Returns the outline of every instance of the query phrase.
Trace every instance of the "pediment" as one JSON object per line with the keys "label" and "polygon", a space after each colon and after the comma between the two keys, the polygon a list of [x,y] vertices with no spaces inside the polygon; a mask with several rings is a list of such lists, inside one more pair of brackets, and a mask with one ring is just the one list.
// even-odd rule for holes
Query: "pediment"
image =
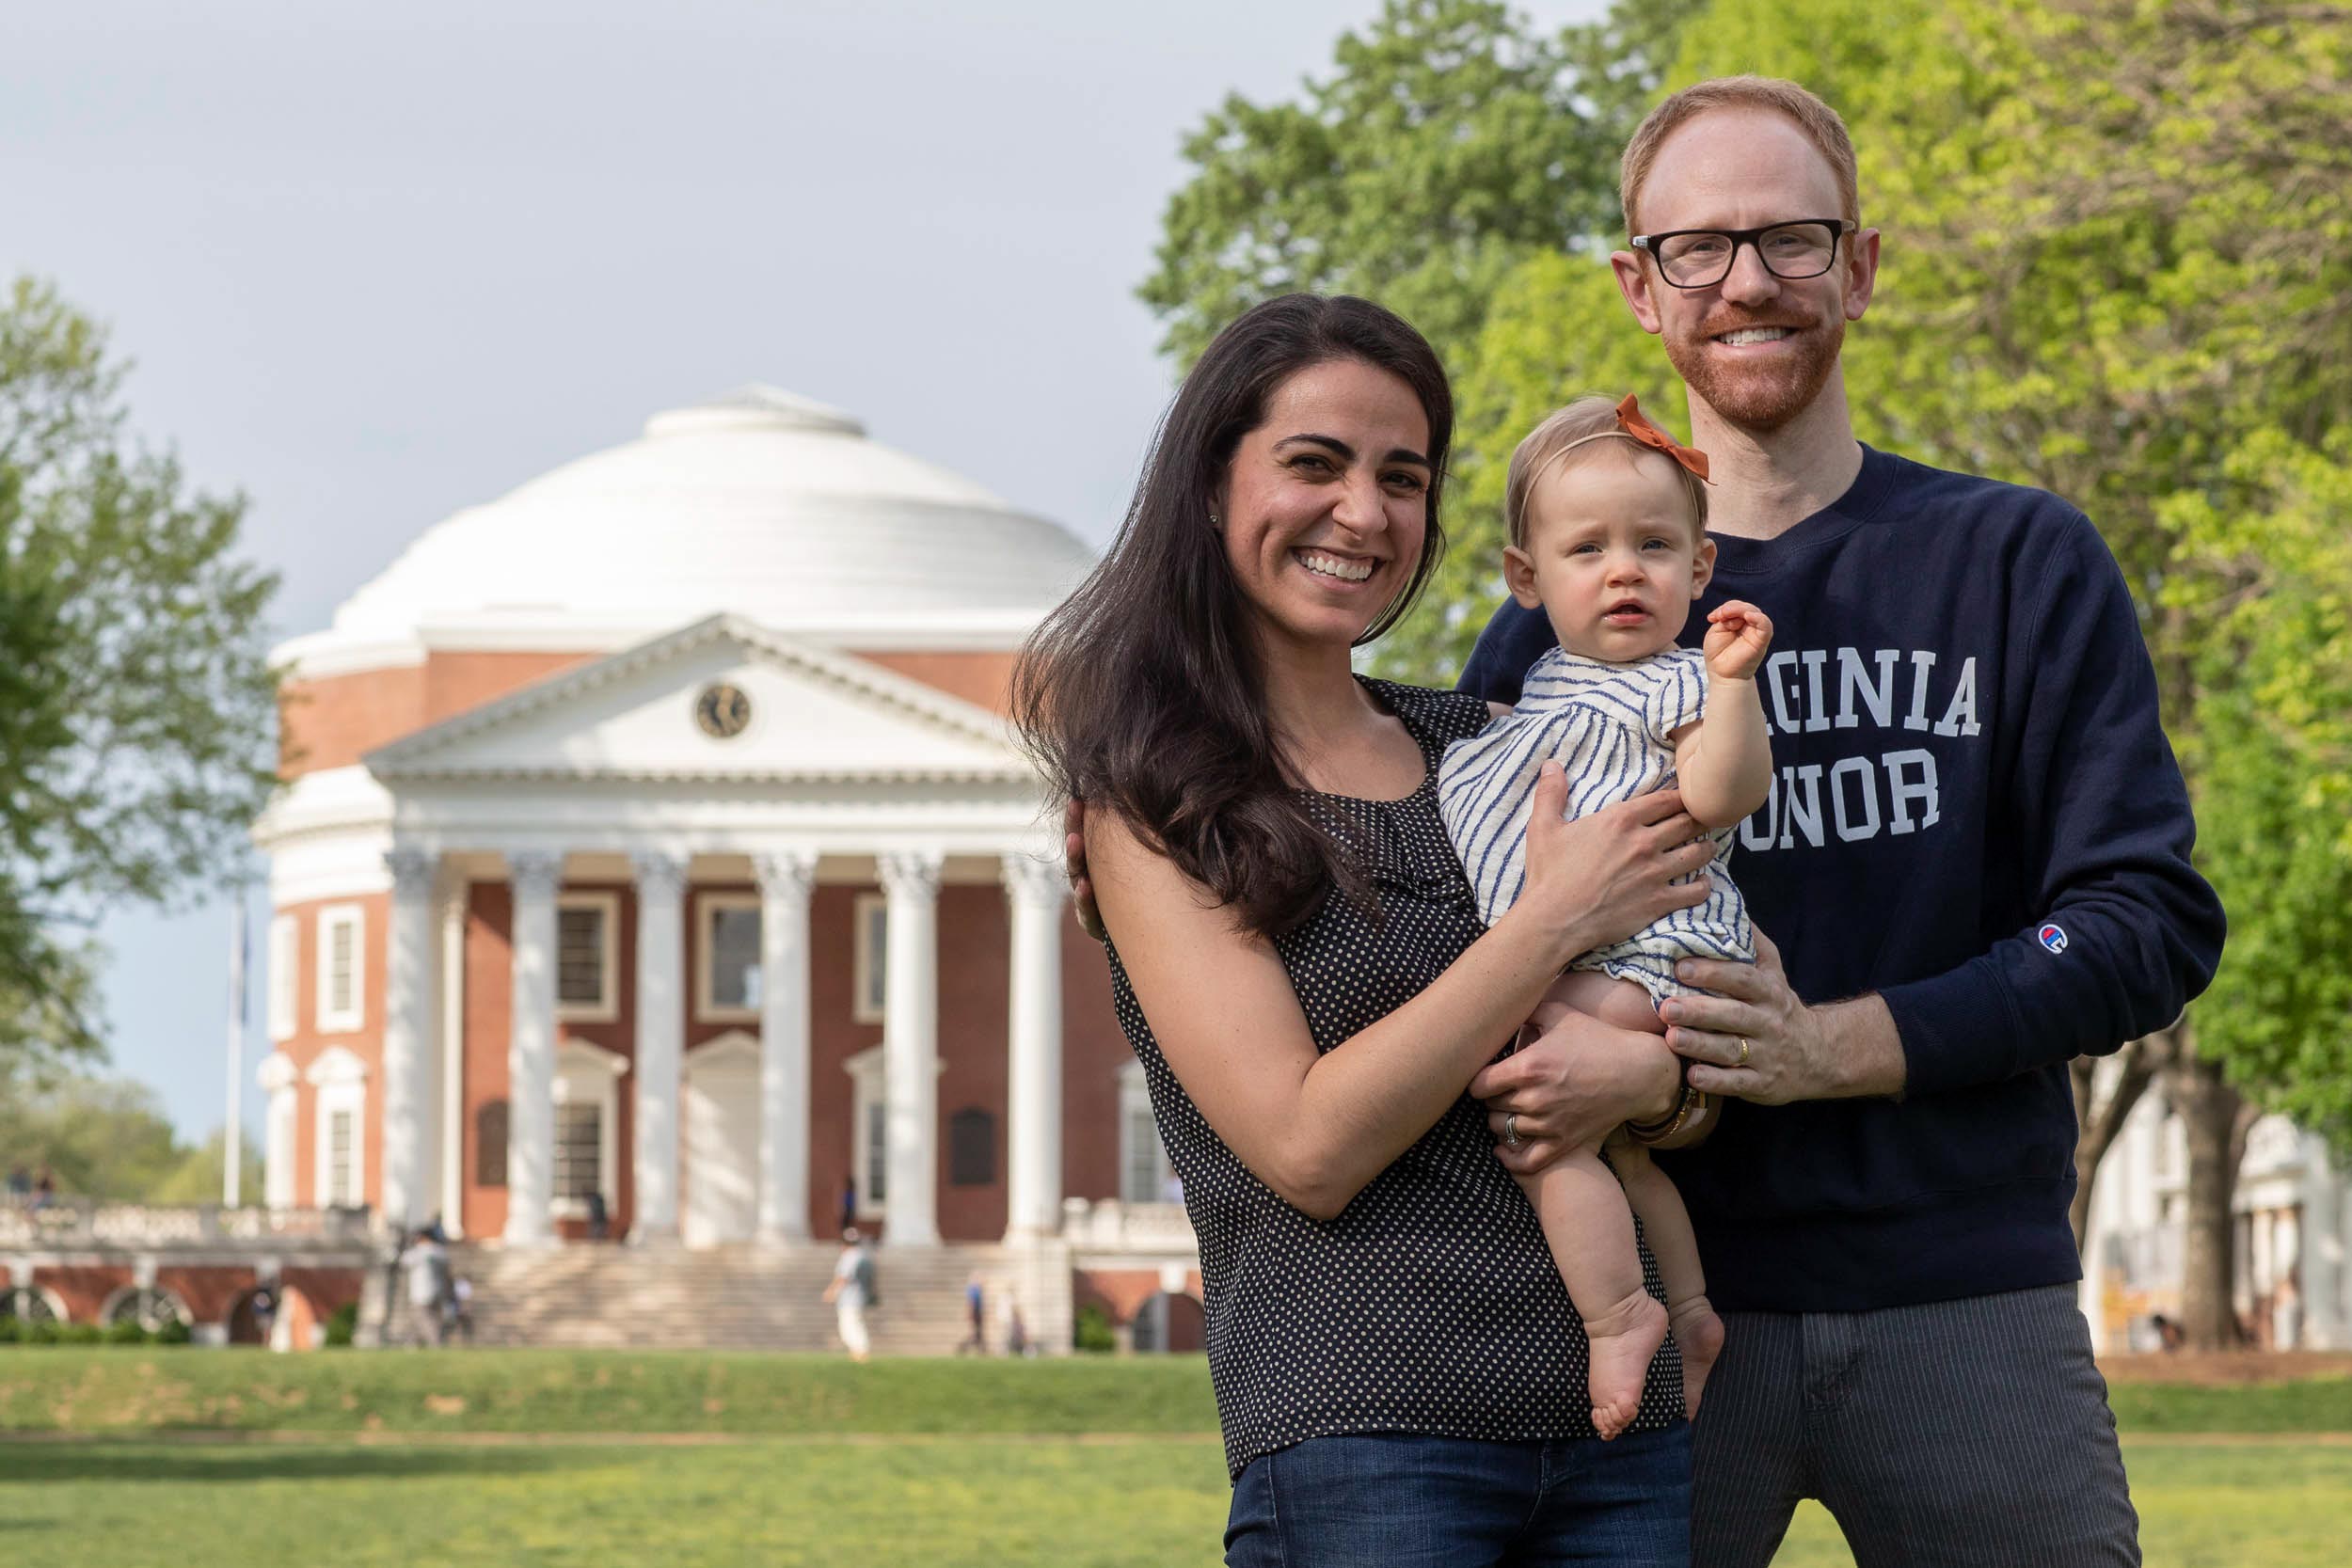
{"label": "pediment", "polygon": [[[997,715],[865,660],[803,644],[723,614],[561,673],[370,752],[365,764],[379,780],[555,778],[691,781],[995,780],[1028,778],[1032,772]],[[697,705],[715,686],[741,695],[738,733],[716,736],[698,721]]]}

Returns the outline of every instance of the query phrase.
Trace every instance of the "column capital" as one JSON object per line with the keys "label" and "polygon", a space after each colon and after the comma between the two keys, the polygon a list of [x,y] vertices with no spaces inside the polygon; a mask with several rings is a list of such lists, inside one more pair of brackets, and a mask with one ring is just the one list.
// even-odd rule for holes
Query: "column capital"
{"label": "column capital", "polygon": [[1009,852],[1003,856],[1003,881],[1009,896],[1016,902],[1050,910],[1057,909],[1069,891],[1065,866],[1061,861],[1024,852]]}
{"label": "column capital", "polygon": [[409,846],[396,846],[385,852],[384,861],[393,879],[393,891],[396,896],[431,895],[439,857],[428,851]]}
{"label": "column capital", "polygon": [[815,885],[818,856],[814,850],[795,848],[758,853],[752,857],[755,878],[763,894],[771,897],[806,898]]}
{"label": "column capital", "polygon": [[509,852],[506,857],[510,880],[518,895],[551,897],[561,884],[563,874],[563,856],[559,852],[537,850]]}
{"label": "column capital", "polygon": [[647,899],[675,899],[682,894],[687,880],[689,866],[685,857],[662,851],[648,850],[632,852],[629,857],[636,888],[641,897]]}
{"label": "column capital", "polygon": [[938,850],[919,849],[885,851],[878,857],[879,878],[888,895],[894,898],[914,898],[928,901],[936,897],[945,856]]}

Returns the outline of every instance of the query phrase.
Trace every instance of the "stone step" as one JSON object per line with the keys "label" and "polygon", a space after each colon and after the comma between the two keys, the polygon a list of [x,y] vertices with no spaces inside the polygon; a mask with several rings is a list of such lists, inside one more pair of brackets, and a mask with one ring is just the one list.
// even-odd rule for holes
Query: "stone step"
{"label": "stone step", "polygon": [[[837,1245],[815,1243],[788,1248],[646,1249],[618,1245],[577,1245],[528,1252],[462,1244],[452,1249],[452,1269],[474,1286],[470,1313],[476,1343],[584,1348],[714,1348],[831,1352],[839,1349],[834,1310],[820,1299],[840,1257]],[[961,1245],[877,1251],[875,1259],[882,1305],[866,1319],[878,1354],[950,1354],[969,1331],[963,1289],[977,1272],[993,1296],[1008,1287],[1018,1291],[1030,1336],[1042,1347],[1067,1348],[1071,1309],[1068,1251],[1060,1243],[1049,1242],[1024,1246]],[[394,1301],[387,1335],[395,1341],[416,1336],[404,1302]],[[992,1339],[1002,1331],[993,1300],[988,1320]]]}

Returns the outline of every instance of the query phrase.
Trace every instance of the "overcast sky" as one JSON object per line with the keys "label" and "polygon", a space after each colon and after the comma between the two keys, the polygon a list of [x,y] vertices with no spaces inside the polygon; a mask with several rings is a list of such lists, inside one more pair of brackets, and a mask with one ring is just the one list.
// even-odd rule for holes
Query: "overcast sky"
{"label": "overcast sky", "polygon": [[[1327,69],[1337,35],[1376,14],[1377,0],[1191,0],[1178,7],[1034,0],[953,5],[895,0],[667,0],[663,5],[525,0],[379,7],[210,0],[0,2],[0,275],[39,274],[112,327],[138,431],[176,446],[199,485],[247,494],[246,551],[282,575],[273,634],[311,631],[425,527],[576,456],[633,437],[649,413],[757,379],[860,414],[877,439],[942,463],[1099,544],[1115,523],[1170,379],[1134,287],[1149,272],[1162,205],[1183,174],[1177,143],[1229,90],[1269,101]],[[175,918],[126,914],[108,923],[105,1002],[116,1069],[155,1085],[183,1133],[200,1137],[222,1122],[229,917],[223,904]],[[1539,0],[1522,7],[1549,26],[1599,13],[1601,0]],[[245,1125],[261,1125],[251,1069],[267,1047],[246,1042]]]}

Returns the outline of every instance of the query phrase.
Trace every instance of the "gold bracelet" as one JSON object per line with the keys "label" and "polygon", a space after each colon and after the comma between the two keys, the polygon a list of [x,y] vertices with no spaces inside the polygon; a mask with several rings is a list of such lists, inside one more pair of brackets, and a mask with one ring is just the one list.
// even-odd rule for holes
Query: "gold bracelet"
{"label": "gold bracelet", "polygon": [[1694,1132],[1708,1107],[1708,1095],[1685,1083],[1677,1105],[1669,1117],[1646,1123],[1629,1123],[1624,1127],[1628,1136],[1636,1143],[1652,1148],[1673,1148],[1678,1146],[1687,1126]]}

